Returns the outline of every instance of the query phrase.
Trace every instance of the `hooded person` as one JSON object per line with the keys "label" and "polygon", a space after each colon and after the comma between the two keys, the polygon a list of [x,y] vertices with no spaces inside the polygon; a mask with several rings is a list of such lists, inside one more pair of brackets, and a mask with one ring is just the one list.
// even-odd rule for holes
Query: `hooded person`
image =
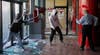
{"label": "hooded person", "polygon": [[10,40],[11,42],[11,46],[14,46],[14,42],[13,38],[17,38],[18,43],[19,47],[18,45],[19,50],[24,51],[24,47],[22,43],[22,38],[21,40],[22,36],[21,38],[20,33],[22,26],[23,21],[22,20],[22,14],[20,13],[18,13],[17,16],[13,21],[9,28],[10,28],[10,33],[8,38],[5,42],[4,45],[8,43]]}
{"label": "hooded person", "polygon": [[58,14],[57,16],[58,11],[55,9],[53,9],[51,15],[49,17],[49,21],[51,29],[50,41],[50,45],[51,44],[54,36],[56,32],[57,31],[60,37],[60,41],[63,42],[63,38],[62,33],[60,27],[62,27],[58,19]]}

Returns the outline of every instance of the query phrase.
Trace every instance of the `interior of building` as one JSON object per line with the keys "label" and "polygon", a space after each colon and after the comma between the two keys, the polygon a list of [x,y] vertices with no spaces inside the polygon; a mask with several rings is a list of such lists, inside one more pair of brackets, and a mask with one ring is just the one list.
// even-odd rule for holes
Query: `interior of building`
{"label": "interior of building", "polygon": [[[100,15],[99,17],[100,11],[100,1],[98,0],[0,0],[0,55],[74,55],[100,55],[100,37],[99,38],[100,34],[99,34],[100,32]],[[85,9],[90,11],[89,12],[89,13],[97,17],[98,17],[98,22],[96,26],[92,28],[92,37],[94,45],[97,51],[95,52],[91,51],[89,47],[91,45],[88,43],[88,39],[87,38],[85,44],[85,49],[86,50],[82,51],[80,49],[82,38],[82,25],[80,25],[76,24],[76,19],[80,19],[83,15],[82,11]],[[26,21],[26,22],[21,23],[21,29],[19,33],[20,38],[21,36],[22,43],[25,48],[25,50],[21,50],[18,46],[18,40],[17,38],[11,39],[12,42],[12,39],[14,44],[12,47],[11,42],[6,42],[8,43],[4,44],[9,38],[10,32],[10,28],[9,28],[11,24],[12,24],[14,20],[17,16],[17,14],[21,14],[21,20]],[[63,35],[63,39],[64,43],[62,43],[60,42],[58,33],[55,35],[54,36],[53,43],[52,41],[52,46],[50,45],[50,41],[49,41],[51,33],[51,30],[49,22],[49,18],[54,8],[58,11],[58,18],[60,23],[62,27],[61,30]],[[28,15],[28,17],[27,19],[25,15]],[[38,17],[35,20],[35,18],[37,15]],[[36,9],[37,8],[39,9]]]}

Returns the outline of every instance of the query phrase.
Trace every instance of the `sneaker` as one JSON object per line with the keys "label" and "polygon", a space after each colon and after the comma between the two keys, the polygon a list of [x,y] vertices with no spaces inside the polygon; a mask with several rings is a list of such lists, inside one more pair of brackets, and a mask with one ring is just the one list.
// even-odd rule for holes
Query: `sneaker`
{"label": "sneaker", "polygon": [[80,47],[80,50],[84,51],[84,48],[82,47]]}
{"label": "sneaker", "polygon": [[27,45],[28,43],[28,41],[23,41],[23,45]]}
{"label": "sneaker", "polygon": [[90,49],[94,52],[96,52],[96,50],[94,49]]}
{"label": "sneaker", "polygon": [[52,46],[52,43],[50,41],[50,46]]}
{"label": "sneaker", "polygon": [[25,50],[22,48],[14,48],[14,52],[23,52]]}
{"label": "sneaker", "polygon": [[63,39],[62,41],[61,39],[61,43],[64,43]]}

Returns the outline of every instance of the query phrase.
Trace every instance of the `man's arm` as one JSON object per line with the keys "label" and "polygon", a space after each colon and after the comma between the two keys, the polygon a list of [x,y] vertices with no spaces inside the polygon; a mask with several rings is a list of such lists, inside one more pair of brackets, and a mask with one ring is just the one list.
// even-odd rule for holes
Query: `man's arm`
{"label": "man's arm", "polygon": [[53,18],[54,17],[50,18],[50,21],[52,25],[53,29],[55,29],[55,27]]}
{"label": "man's arm", "polygon": [[84,21],[84,16],[83,16],[79,19],[81,20],[76,19],[76,23],[78,24],[82,24]]}
{"label": "man's arm", "polygon": [[53,29],[55,29],[54,20],[52,18],[54,17],[50,16],[49,19],[50,25],[51,25]]}
{"label": "man's arm", "polygon": [[94,16],[94,26],[97,26],[98,21],[98,17]]}
{"label": "man's arm", "polygon": [[76,23],[79,24],[80,24],[79,20],[77,19],[76,18]]}

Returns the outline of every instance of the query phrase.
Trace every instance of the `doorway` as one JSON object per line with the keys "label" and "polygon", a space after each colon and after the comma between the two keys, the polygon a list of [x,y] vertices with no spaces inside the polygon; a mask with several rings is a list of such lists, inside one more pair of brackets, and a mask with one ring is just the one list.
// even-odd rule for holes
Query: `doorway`
{"label": "doorway", "polygon": [[62,27],[61,29],[62,33],[62,34],[66,34],[66,28],[67,28],[69,27],[65,24],[67,24],[66,21],[67,20],[66,17],[66,8],[62,8],[58,7],[59,8],[56,8],[58,12],[58,18],[60,23]]}
{"label": "doorway", "polygon": [[11,15],[10,6],[10,2],[2,1],[2,19],[3,31],[3,42],[4,42],[8,39],[9,33],[9,28],[8,28],[10,24],[11,20],[10,21]]}
{"label": "doorway", "polygon": [[[66,29],[68,28],[67,24],[66,20],[67,22],[67,17],[66,10],[67,12],[66,7],[56,7],[57,11],[58,11],[58,15],[59,21],[62,26],[61,31],[63,32],[61,33],[65,35],[66,33]],[[50,25],[48,19],[49,21],[48,17],[50,16],[53,9],[54,8],[50,8],[46,10],[46,15],[47,13],[46,17],[47,16],[45,23],[46,23],[45,30],[45,34],[50,34],[51,32]]]}
{"label": "doorway", "polygon": [[5,43],[8,39],[9,38],[10,30],[10,26],[13,21],[13,19],[15,19],[17,14],[20,13],[21,8],[20,7],[20,3],[14,2],[16,3],[13,3],[9,1],[2,1],[2,25],[3,29],[2,27],[3,31],[2,29],[3,33],[3,47],[4,49],[8,47],[12,47],[11,46],[10,42]]}

